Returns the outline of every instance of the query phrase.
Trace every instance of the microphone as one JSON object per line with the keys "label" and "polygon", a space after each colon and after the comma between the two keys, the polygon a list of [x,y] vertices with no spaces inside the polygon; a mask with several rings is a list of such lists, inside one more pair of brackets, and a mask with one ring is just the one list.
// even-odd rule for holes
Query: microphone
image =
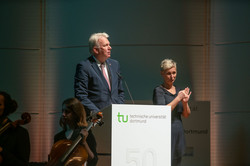
{"label": "microphone", "polygon": [[126,88],[129,94],[131,100],[133,104],[135,104],[129,89],[127,84],[125,80],[118,71],[117,74],[121,80],[122,79],[124,81]]}

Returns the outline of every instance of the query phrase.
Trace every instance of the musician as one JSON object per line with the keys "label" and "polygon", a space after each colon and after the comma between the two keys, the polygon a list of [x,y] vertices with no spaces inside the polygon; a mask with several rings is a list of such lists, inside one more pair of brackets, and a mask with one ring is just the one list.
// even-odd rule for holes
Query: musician
{"label": "musician", "polygon": [[88,131],[85,129],[88,125],[86,121],[86,114],[83,106],[79,100],[75,98],[69,98],[64,101],[62,105],[62,116],[59,123],[63,130],[55,135],[54,140],[55,144],[57,141],[65,139],[74,140],[81,134],[84,136],[81,143],[80,142],[80,146],[83,146],[86,150],[88,154],[88,157],[87,162],[91,161],[95,157],[87,142],[87,139],[93,139],[89,137],[88,136]]}
{"label": "musician", "polygon": [[[30,152],[30,142],[29,135],[28,131],[24,128],[20,126],[15,126],[17,127],[11,127],[9,128],[0,135],[0,158],[3,160],[0,160],[0,165],[3,166],[27,166],[29,162]],[[12,99],[10,95],[6,92],[0,91],[0,125],[1,129],[5,124],[13,122],[7,117],[7,116],[15,112],[16,111],[18,106],[16,101]]]}

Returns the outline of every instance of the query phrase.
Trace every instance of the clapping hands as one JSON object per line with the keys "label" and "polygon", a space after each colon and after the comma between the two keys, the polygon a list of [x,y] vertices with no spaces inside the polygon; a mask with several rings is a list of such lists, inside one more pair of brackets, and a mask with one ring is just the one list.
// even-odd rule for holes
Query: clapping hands
{"label": "clapping hands", "polygon": [[192,93],[188,87],[184,88],[186,89],[180,91],[178,94],[178,96],[182,99],[180,100],[187,103],[189,100],[191,93]]}

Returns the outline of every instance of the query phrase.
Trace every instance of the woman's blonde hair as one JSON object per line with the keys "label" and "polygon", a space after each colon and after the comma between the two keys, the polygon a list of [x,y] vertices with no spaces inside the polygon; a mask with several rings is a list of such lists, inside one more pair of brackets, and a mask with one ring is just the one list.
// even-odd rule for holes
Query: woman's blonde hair
{"label": "woman's blonde hair", "polygon": [[172,68],[173,67],[175,67],[177,70],[177,64],[174,60],[170,59],[164,59],[161,63],[161,68],[160,66],[161,70],[162,71]]}

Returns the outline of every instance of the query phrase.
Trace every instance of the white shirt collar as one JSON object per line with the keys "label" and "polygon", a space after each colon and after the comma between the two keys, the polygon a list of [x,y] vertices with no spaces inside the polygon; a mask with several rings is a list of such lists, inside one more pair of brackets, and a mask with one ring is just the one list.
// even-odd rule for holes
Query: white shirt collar
{"label": "white shirt collar", "polygon": [[[101,69],[101,62],[97,59],[96,58],[94,55],[93,57],[95,60],[99,68]],[[106,68],[106,61],[102,64],[104,64],[104,68]]]}

